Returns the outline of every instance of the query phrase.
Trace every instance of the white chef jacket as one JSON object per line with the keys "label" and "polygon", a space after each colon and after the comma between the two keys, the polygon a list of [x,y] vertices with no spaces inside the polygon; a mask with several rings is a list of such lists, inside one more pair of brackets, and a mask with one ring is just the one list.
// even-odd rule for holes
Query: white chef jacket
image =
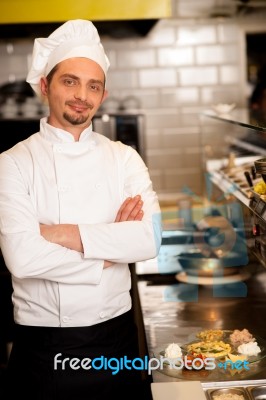
{"label": "white chef jacket", "polygon": [[[158,254],[161,241],[161,229],[160,210],[157,197],[153,189],[147,168],[139,155],[132,147],[113,141],[93,131],[91,126],[82,132],[79,142],[75,142],[71,134],[48,124],[44,117],[40,122],[40,131],[0,155],[0,244],[6,265],[11,273],[13,286],[14,319],[17,324],[40,326],[89,326],[122,314],[131,308],[131,300],[129,292],[131,283],[128,263],[153,258]],[[78,224],[84,250],[84,254],[47,241],[40,234],[39,223],[50,224],[70,223]],[[138,194],[142,195],[144,216],[142,221],[129,221],[114,223],[118,209],[126,198]],[[114,261],[115,265],[103,270],[104,260]]]}

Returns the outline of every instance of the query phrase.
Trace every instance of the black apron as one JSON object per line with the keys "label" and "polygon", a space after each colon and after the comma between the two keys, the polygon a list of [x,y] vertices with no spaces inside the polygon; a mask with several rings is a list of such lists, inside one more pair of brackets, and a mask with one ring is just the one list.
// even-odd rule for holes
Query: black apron
{"label": "black apron", "polygon": [[[110,397],[117,400],[133,399],[131,400],[149,399],[149,389],[142,379],[140,370],[126,368],[123,360],[119,365],[117,360],[124,359],[132,360],[139,357],[137,329],[133,319],[133,315],[130,311],[122,315],[96,325],[87,327],[71,327],[67,328],[55,327],[40,327],[16,325],[15,330],[15,337],[7,369],[1,386],[5,393],[0,396],[3,400],[16,399],[20,397],[29,400],[105,400]],[[90,360],[94,360],[93,368]]]}

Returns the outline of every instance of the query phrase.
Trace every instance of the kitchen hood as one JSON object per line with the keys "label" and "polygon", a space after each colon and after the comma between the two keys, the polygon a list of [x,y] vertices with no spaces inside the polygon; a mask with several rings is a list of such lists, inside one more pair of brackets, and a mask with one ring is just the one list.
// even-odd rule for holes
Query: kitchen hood
{"label": "kitchen hood", "polygon": [[101,37],[106,36],[116,38],[141,37],[146,35],[149,32],[159,19],[172,17],[172,0],[134,0],[134,2],[117,0],[97,0],[96,2],[92,0],[80,0],[76,1],[70,0],[40,0],[36,1],[30,0],[1,0],[0,27],[0,39],[13,38],[47,37],[53,31],[66,21],[72,19],[86,19],[92,21],[98,30]]}
{"label": "kitchen hood", "polygon": [[[157,19],[134,19],[130,20],[122,20],[92,21],[98,30],[99,34],[101,38],[106,37],[118,39],[140,37],[146,36],[159,20]],[[48,23],[26,23],[4,24],[0,24],[0,39],[16,39],[25,38],[46,37],[57,28],[65,21],[55,23],[54,22]]]}

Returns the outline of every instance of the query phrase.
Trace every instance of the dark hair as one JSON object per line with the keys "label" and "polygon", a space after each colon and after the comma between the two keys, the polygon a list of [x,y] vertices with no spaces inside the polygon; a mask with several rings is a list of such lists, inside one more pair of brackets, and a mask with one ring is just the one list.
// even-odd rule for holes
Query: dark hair
{"label": "dark hair", "polygon": [[52,78],[56,71],[58,67],[58,64],[56,64],[48,74],[46,78],[47,78],[48,85],[50,85]]}

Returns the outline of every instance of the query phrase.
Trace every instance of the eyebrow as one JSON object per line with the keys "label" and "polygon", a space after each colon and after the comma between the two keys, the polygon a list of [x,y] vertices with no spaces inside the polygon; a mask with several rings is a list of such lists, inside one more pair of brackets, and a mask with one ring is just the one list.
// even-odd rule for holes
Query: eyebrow
{"label": "eyebrow", "polygon": [[104,82],[101,80],[94,79],[90,79],[89,82],[92,83],[98,84],[102,86],[104,86]]}
{"label": "eyebrow", "polygon": [[[67,73],[68,74],[64,74],[60,77],[63,78],[70,78],[78,80],[79,80],[81,79],[77,76],[73,74]],[[102,80],[94,79],[90,79],[89,82],[90,83],[98,84],[102,86],[103,88],[104,86],[104,82]]]}

